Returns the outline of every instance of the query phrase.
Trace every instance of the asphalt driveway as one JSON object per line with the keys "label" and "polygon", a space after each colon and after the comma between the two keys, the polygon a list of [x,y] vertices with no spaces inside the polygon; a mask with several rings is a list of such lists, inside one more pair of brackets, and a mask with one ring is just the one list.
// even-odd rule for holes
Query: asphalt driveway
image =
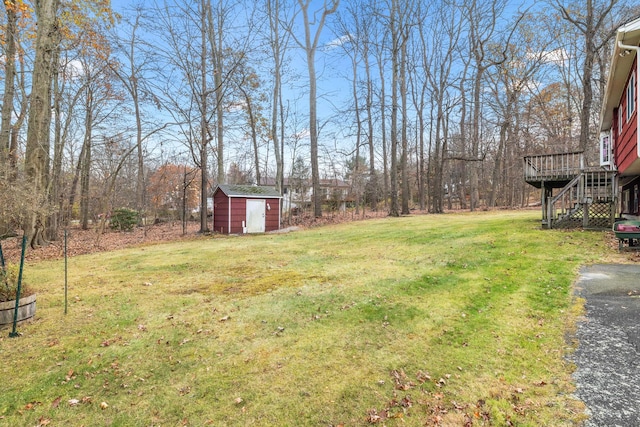
{"label": "asphalt driveway", "polygon": [[590,427],[614,426],[635,427],[640,426],[640,361],[639,357],[640,341],[640,265],[595,265],[581,268],[580,277],[576,285],[576,295],[585,299],[586,318],[578,324],[576,335],[578,342],[577,350],[571,355],[571,360],[576,364],[577,369],[573,376],[577,386],[576,396],[586,404],[589,419],[584,425]]}

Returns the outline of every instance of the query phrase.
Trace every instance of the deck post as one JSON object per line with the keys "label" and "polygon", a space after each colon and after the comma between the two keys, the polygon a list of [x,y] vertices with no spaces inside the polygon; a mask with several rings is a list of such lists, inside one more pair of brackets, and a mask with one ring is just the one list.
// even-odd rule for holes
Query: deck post
{"label": "deck post", "polygon": [[582,224],[583,228],[588,228],[589,226],[589,214],[590,204],[585,200],[582,204],[583,215],[583,219]]}
{"label": "deck post", "polygon": [[546,224],[546,228],[552,228],[552,207],[550,203],[552,196],[552,188],[547,186],[544,181],[541,187],[541,205],[543,218],[542,219],[542,225]]}

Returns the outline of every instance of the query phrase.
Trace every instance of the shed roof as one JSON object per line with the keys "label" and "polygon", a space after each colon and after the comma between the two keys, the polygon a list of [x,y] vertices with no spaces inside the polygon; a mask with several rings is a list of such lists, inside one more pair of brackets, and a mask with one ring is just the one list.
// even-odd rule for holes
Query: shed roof
{"label": "shed roof", "polygon": [[274,187],[247,185],[232,185],[220,184],[214,191],[214,193],[219,190],[229,197],[266,198],[282,198],[282,196],[276,191]]}

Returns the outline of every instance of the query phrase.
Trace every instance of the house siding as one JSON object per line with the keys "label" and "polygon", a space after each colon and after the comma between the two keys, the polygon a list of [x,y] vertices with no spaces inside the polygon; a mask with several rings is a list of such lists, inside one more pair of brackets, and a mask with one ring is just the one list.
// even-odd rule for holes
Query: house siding
{"label": "house siding", "polygon": [[[617,117],[614,118],[614,127],[616,134],[614,150],[614,159],[619,172],[623,174],[628,167],[638,158],[637,149],[637,131],[638,97],[636,94],[636,105],[635,110],[629,120],[626,119],[628,106],[627,104],[626,91],[631,76],[631,72],[627,79],[619,107],[622,111],[622,120],[623,124],[621,129],[617,129]],[[637,57],[631,69],[636,70]],[[636,76],[636,89],[638,84],[638,76]]]}

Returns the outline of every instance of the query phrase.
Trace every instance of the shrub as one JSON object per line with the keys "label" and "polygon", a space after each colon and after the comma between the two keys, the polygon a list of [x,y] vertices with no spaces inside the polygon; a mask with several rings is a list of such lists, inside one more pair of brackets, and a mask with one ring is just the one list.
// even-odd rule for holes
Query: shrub
{"label": "shrub", "polygon": [[[19,266],[10,264],[6,266],[5,270],[0,270],[0,302],[12,301],[16,299],[19,270]],[[33,294],[33,291],[23,282],[21,285],[21,298],[29,296]]]}
{"label": "shrub", "polygon": [[131,231],[138,222],[140,217],[138,212],[130,209],[124,208],[120,208],[113,211],[110,220],[110,228],[114,230],[127,231]]}

